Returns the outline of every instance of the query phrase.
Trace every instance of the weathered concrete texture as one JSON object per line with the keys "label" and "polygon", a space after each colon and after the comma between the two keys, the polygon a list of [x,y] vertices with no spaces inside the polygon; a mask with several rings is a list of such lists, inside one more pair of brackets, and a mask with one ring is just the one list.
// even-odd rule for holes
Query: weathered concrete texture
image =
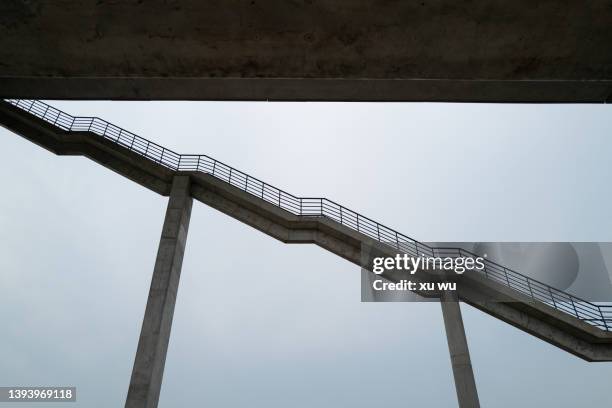
{"label": "weathered concrete texture", "polygon": [[177,293],[192,206],[192,199],[190,195],[190,180],[188,176],[175,176],[170,195],[152,279],[132,374],[125,407],[130,408],[156,408],[158,403]]}
{"label": "weathered concrete texture", "polygon": [[26,2],[22,0],[5,0],[0,5],[0,96],[51,99],[142,99],[355,100],[508,101],[603,102],[612,96],[612,29],[612,7],[608,0],[532,1],[484,1],[422,0],[413,2],[398,0],[300,0],[296,1],[226,0],[192,0],[120,2],[68,0],[53,2]]}
{"label": "weathered concrete texture", "polygon": [[441,299],[441,304],[443,317],[446,333],[457,396],[460,408],[480,408],[474,375],[472,366],[460,306],[455,292],[443,292]]}

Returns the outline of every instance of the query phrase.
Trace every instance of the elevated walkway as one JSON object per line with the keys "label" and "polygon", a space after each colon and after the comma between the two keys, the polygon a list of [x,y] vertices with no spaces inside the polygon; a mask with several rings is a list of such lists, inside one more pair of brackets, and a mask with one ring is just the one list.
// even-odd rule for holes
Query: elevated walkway
{"label": "elevated walkway", "polygon": [[[74,117],[37,100],[2,100],[0,104],[0,122],[5,128],[58,155],[82,155],[159,194],[169,196],[175,175],[188,175],[191,181],[191,197],[285,243],[313,243],[359,266],[364,265],[363,252],[392,256],[398,252],[412,255],[477,257],[459,248],[432,248],[326,198],[304,198],[295,196],[205,155],[182,155],[145,139],[96,117]],[[487,259],[482,273],[471,272],[452,278],[458,280],[457,296],[460,300],[547,342],[588,361],[612,361],[612,307],[589,302],[504,267]],[[397,280],[401,277],[390,272],[386,279]]]}

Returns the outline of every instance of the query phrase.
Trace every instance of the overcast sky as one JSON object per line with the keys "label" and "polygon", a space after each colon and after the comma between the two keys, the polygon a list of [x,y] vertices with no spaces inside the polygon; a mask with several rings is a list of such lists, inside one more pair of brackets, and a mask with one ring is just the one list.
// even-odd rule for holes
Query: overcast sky
{"label": "overcast sky", "polygon": [[[612,110],[606,105],[553,105],[145,102],[51,102],[74,115],[98,116],[181,153],[205,153],[299,196],[325,196],[422,241],[612,241],[612,219],[609,215],[612,192]],[[360,303],[360,268],[311,245],[285,245],[195,201],[159,407],[359,407],[455,407],[456,399],[439,303]],[[167,200],[82,157],[57,157],[0,127],[2,190],[0,197],[0,385],[75,385],[79,401],[67,407],[115,407],[124,405]],[[545,407],[611,406],[612,363],[587,363],[468,306],[462,306],[481,404],[485,407]]]}

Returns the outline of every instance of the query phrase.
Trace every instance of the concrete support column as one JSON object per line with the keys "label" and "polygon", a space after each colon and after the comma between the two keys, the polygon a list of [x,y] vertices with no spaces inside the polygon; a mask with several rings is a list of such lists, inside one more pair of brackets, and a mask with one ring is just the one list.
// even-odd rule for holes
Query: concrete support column
{"label": "concrete support column", "polygon": [[456,293],[453,291],[447,291],[442,294],[441,299],[441,305],[454,378],[457,396],[460,408],[479,408],[480,406],[469,351],[460,306]]}
{"label": "concrete support column", "polygon": [[155,408],[158,404],[165,362],[181,270],[192,206],[192,199],[190,195],[190,180],[188,176],[175,176],[173,182],[166,213],[146,307],[125,407],[130,408]]}

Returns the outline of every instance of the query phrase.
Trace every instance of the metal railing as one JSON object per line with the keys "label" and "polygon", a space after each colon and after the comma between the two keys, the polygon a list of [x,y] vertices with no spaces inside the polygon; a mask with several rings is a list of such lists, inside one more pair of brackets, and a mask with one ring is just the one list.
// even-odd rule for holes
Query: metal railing
{"label": "metal railing", "polygon": [[[297,197],[206,155],[182,155],[132,133],[97,117],[74,117],[43,102],[37,100],[5,99],[5,101],[67,132],[88,132],[116,143],[152,161],[175,171],[196,171],[208,174],[297,216],[310,217],[325,217],[392,248],[411,256],[462,257],[477,258],[477,254],[458,248],[434,248],[413,239],[343,206],[325,198],[311,198]],[[487,278],[510,288],[524,295],[606,331],[612,331],[612,306],[596,304],[579,298],[486,259],[484,269],[480,272]]]}

